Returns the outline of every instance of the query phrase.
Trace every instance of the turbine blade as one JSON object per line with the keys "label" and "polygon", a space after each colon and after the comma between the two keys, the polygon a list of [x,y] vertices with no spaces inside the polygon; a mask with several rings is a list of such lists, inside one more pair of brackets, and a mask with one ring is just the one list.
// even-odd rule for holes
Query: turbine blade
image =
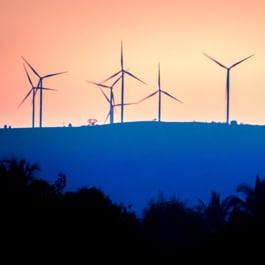
{"label": "turbine blade", "polygon": [[29,90],[25,97],[24,97],[20,103],[17,108],[18,108],[22,105],[32,92],[34,90],[31,90],[33,89]]}
{"label": "turbine blade", "polygon": [[23,56],[22,58],[31,69],[35,74],[36,75],[40,78],[41,78],[39,74],[37,72],[29,63]]}
{"label": "turbine blade", "polygon": [[139,103],[136,104],[140,103],[153,96],[160,91],[158,91],[158,90],[154,92],[144,98],[137,102]]}
{"label": "turbine blade", "polygon": [[162,90],[161,89],[161,93],[163,93],[168,96],[177,101],[181,103],[184,103],[167,92]]}
{"label": "turbine blade", "polygon": [[158,87],[160,90],[160,62],[158,65]]}
{"label": "turbine blade", "polygon": [[87,82],[101,87],[108,88],[112,88],[110,86],[102,84],[103,83],[99,83],[87,80]]}
{"label": "turbine blade", "polygon": [[125,73],[136,79],[141,82],[145,84],[146,84],[146,83],[134,75],[127,71],[125,69],[124,72]]}
{"label": "turbine blade", "polygon": [[110,99],[109,99],[101,87],[99,87],[99,88],[103,95],[109,103],[111,103]]}
{"label": "turbine blade", "polygon": [[121,69],[123,69],[123,43],[121,40]]}
{"label": "turbine blade", "polygon": [[108,114],[105,119],[104,122],[105,125],[110,115],[110,112],[108,112]]}
{"label": "turbine blade", "polygon": [[63,74],[68,72],[66,71],[62,72],[55,73],[51,74],[48,74],[42,77],[42,79],[50,77],[57,75]]}
{"label": "turbine blade", "polygon": [[113,106],[117,107],[122,105],[126,106],[127,105],[133,105],[138,104],[138,102],[136,103],[122,103],[124,104],[120,103],[113,105]]}
{"label": "turbine blade", "polygon": [[124,104],[120,103],[113,105],[116,107],[120,107],[121,105],[126,106],[135,105],[139,103],[140,102],[132,102],[128,103],[122,103]]}
{"label": "turbine blade", "polygon": [[23,64],[23,65],[25,71],[30,84],[31,84],[32,88],[33,86],[33,84],[28,72],[25,66],[25,64]]}
{"label": "turbine blade", "polygon": [[134,105],[139,103],[137,102],[134,102],[130,103],[124,103],[124,105]]}
{"label": "turbine blade", "polygon": [[[56,91],[58,89],[48,88],[42,87],[41,89],[45,90],[49,90]],[[38,89],[37,87],[36,89]]]}
{"label": "turbine blade", "polygon": [[230,69],[241,63],[246,60],[255,55],[253,54],[235,63],[231,66],[228,68]]}
{"label": "turbine blade", "polygon": [[109,77],[102,81],[102,83],[104,83],[109,80],[113,78],[122,72],[122,70],[119,71]]}
{"label": "turbine blade", "polygon": [[[116,103],[118,104],[114,104],[113,107],[118,107],[122,105],[121,103]],[[122,104],[125,105],[125,104],[126,103]]]}
{"label": "turbine blade", "polygon": [[118,82],[122,77],[122,75],[114,81],[111,86],[112,89],[116,84],[117,82],[118,84]]}
{"label": "turbine blade", "polygon": [[220,66],[226,69],[228,69],[228,67],[227,67],[216,60],[207,54],[205,53],[203,53],[204,55],[216,63]]}

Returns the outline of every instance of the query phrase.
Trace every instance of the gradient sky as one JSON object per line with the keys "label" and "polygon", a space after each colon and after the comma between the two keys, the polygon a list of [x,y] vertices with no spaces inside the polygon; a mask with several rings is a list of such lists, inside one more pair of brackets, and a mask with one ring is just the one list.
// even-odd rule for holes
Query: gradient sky
{"label": "gradient sky", "polygon": [[[226,70],[204,56],[203,51],[228,67],[251,54],[255,55],[231,70],[230,97],[230,119],[246,124],[265,124],[265,77],[264,73],[265,51],[265,2],[261,0],[185,0],[137,0],[131,1],[123,0],[44,0],[0,0],[0,29],[1,33],[0,52],[1,85],[0,106],[0,126],[9,125],[13,127],[32,127],[31,96],[18,108],[20,102],[31,88],[24,70],[22,56],[26,58],[40,75],[44,75],[64,71],[68,73],[48,78],[43,81],[43,86],[56,89],[56,91],[43,91],[43,118],[42,122],[44,127],[68,125],[70,123],[74,126],[86,125],[89,118],[96,118],[99,124],[104,124],[105,118],[109,110],[109,104],[96,85],[89,84],[86,80],[100,82],[120,70],[120,60],[121,40],[123,44],[124,68],[147,83],[143,84],[125,75],[125,102],[136,102],[158,89],[158,65],[160,61],[161,79],[161,88],[183,102],[183,105],[162,94],[162,106],[161,121],[187,121],[226,122]],[[145,121],[157,118],[158,96],[157,95],[137,105],[125,106],[124,113],[124,121]],[[120,103],[120,82],[114,88],[115,103]],[[39,93],[37,98],[35,126],[39,125]],[[115,122],[120,122],[120,108],[117,106],[114,116]],[[38,80],[32,71],[28,70],[33,82],[37,85]]]}

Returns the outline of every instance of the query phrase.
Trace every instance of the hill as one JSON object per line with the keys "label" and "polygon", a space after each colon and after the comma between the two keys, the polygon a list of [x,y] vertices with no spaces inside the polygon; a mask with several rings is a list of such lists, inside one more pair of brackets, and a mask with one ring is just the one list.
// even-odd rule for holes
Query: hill
{"label": "hill", "polygon": [[124,206],[132,205],[131,209],[139,215],[152,197],[157,197],[160,192],[167,197],[175,196],[187,202],[188,206],[195,206],[198,197],[207,202],[213,189],[220,192],[221,198],[236,193],[236,188],[239,184],[246,183],[254,186],[255,176],[265,177],[265,126],[257,125],[246,125],[233,123],[229,125],[221,123],[179,122],[127,122],[113,124],[75,127],[13,128],[0,129],[0,160],[12,157],[24,158],[31,163],[38,163],[41,169],[38,176],[52,182],[56,179],[59,173],[65,173],[67,177],[67,190],[76,190],[84,186],[90,187],[95,186],[99,188],[115,202],[124,204]]}

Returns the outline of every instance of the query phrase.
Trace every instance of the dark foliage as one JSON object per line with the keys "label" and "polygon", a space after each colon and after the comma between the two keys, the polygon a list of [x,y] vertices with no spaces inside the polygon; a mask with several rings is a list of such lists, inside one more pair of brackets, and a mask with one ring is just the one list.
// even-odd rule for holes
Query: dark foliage
{"label": "dark foliage", "polygon": [[127,260],[138,262],[140,257],[150,262],[168,258],[175,261],[181,260],[190,261],[210,261],[212,255],[220,256],[220,260],[233,257],[240,261],[247,257],[260,258],[257,251],[265,237],[265,182],[257,176],[254,188],[245,184],[239,185],[237,191],[245,195],[244,201],[233,195],[221,200],[219,192],[213,191],[208,206],[199,198],[199,204],[192,208],[187,207],[185,203],[176,197],[166,199],[162,193],[156,199],[152,198],[143,213],[143,218],[139,219],[134,213],[122,205],[116,205],[102,191],[95,187],[83,187],[76,191],[64,192],[67,177],[63,174],[59,174],[57,179],[52,185],[44,180],[36,178],[35,173],[40,167],[36,164],[32,165],[23,160],[12,158],[0,161],[0,195],[2,260],[8,252],[9,263],[19,256],[20,262],[24,261],[37,263],[52,262],[73,262],[78,263],[95,259],[99,262],[106,260],[120,262]]}
{"label": "dark foliage", "polygon": [[[1,234],[6,236],[1,237],[2,244],[8,252],[18,253],[21,257],[25,256],[27,261],[37,256],[42,259],[51,259],[57,258],[65,261],[71,258],[87,258],[95,255],[100,251],[112,250],[116,255],[123,249],[141,249],[140,231],[140,223],[135,214],[122,206],[113,204],[110,198],[104,195],[102,191],[94,187],[89,188],[84,187],[75,192],[63,192],[66,182],[66,176],[61,173],[53,185],[43,180],[35,178],[33,170],[37,169],[36,165],[31,165],[22,160],[13,159],[1,161],[0,166],[1,200],[1,218],[2,216]],[[101,253],[98,258],[103,257]]]}

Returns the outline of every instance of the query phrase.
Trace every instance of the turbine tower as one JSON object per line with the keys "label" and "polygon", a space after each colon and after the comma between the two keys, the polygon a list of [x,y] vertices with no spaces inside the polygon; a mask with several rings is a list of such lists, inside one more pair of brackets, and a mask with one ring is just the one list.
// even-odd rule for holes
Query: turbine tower
{"label": "turbine tower", "polygon": [[120,74],[121,74],[121,105],[120,103],[121,109],[121,121],[123,124],[124,116],[124,82],[124,78],[125,74],[126,74],[143,83],[146,84],[146,83],[131,73],[124,69],[123,56],[123,44],[121,40],[121,70],[120,70],[114,74],[103,81],[103,83],[115,77]]}
{"label": "turbine tower", "polygon": [[45,76],[40,76],[38,73],[29,63],[23,56],[22,58],[25,62],[30,68],[33,72],[39,79],[38,86],[37,84],[37,89],[40,90],[40,111],[39,115],[40,113],[39,127],[42,127],[42,100],[43,94],[42,96],[43,90],[44,88],[42,87],[43,79],[57,75],[61,74],[66,73],[66,71],[62,72],[55,73],[51,74],[43,75]]}
{"label": "turbine tower", "polygon": [[158,120],[160,123],[161,119],[161,95],[164,94],[181,103],[183,103],[183,102],[171,95],[167,92],[161,89],[160,74],[160,63],[158,63],[158,90],[157,90],[149,95],[138,102],[139,103],[140,103],[153,96],[158,93]]}
{"label": "turbine tower", "polygon": [[255,55],[253,54],[233,64],[229,67],[227,67],[218,61],[208,55],[209,54],[203,53],[204,55],[213,61],[220,66],[226,69],[227,70],[226,81],[226,123],[229,124],[229,117],[230,99],[230,70],[234,67],[246,60]]}

